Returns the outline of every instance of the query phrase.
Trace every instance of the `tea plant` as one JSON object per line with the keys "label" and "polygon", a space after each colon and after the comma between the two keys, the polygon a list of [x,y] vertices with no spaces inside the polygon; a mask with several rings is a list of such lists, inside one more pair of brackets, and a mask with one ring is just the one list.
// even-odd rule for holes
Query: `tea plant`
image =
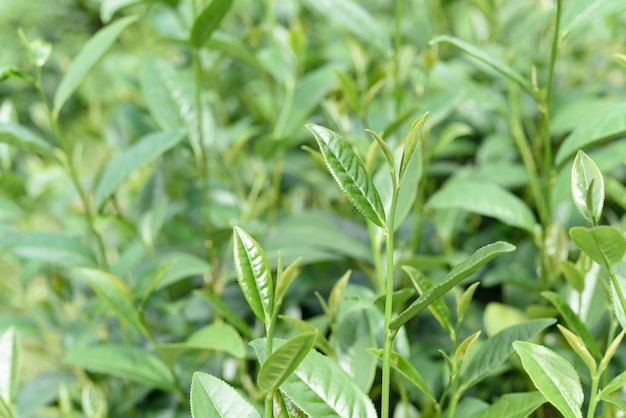
{"label": "tea plant", "polygon": [[429,417],[620,416],[624,411],[625,240],[624,104],[624,4],[620,1],[397,1],[105,0],[94,2],[25,2],[6,0],[0,4],[0,32],[4,40],[0,68],[0,417],[113,416],[254,416]]}

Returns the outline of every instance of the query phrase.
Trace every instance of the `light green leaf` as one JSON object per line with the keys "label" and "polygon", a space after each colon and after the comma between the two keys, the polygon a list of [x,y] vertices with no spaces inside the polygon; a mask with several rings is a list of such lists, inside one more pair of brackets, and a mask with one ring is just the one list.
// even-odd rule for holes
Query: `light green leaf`
{"label": "light green leaf", "polygon": [[210,4],[197,16],[193,24],[191,31],[190,43],[197,48],[201,47],[210,38],[212,33],[216,30],[230,9],[233,3],[233,0],[212,0]]}
{"label": "light green leaf", "polygon": [[118,315],[124,320],[128,322],[146,336],[150,335],[137,309],[133,303],[133,297],[131,292],[127,285],[119,278],[113,275],[100,270],[85,268],[78,268],[74,270],[76,274],[85,280],[98,296],[103,301]]}
{"label": "light green leaf", "polygon": [[282,305],[285,296],[291,284],[297,275],[298,271],[298,266],[302,259],[303,258],[299,257],[293,262],[283,271],[279,274],[276,281],[275,302],[275,310],[279,310]]}
{"label": "light green leaf", "polygon": [[212,417],[229,418],[234,417],[257,418],[261,418],[260,413],[237,391],[231,386],[225,382],[211,375],[196,371],[193,375],[190,398],[191,410],[193,418],[205,418]]}
{"label": "light green leaf", "polygon": [[380,327],[380,321],[384,318],[377,318],[372,309],[354,309],[344,316],[342,316],[334,334],[335,339],[334,344],[337,362],[345,372],[351,376],[364,393],[369,393],[375,378],[377,365],[377,360],[367,352],[368,348],[373,347],[377,345],[376,336]]}
{"label": "light green leaf", "polygon": [[470,418],[525,418],[531,415],[538,407],[546,402],[546,398],[539,392],[535,391],[533,392],[511,393],[503,395],[498,400],[488,407],[470,416]]}
{"label": "light green leaf", "polygon": [[260,390],[266,393],[273,392],[290,376],[305,357],[310,352],[314,345],[318,334],[316,333],[306,333],[300,334],[288,340],[268,356],[260,368],[257,381]]}
{"label": "light green leaf", "polygon": [[582,418],[581,408],[584,400],[584,396],[579,377],[574,368],[563,358],[551,350],[543,346],[526,342],[517,341],[512,344],[515,350],[521,358],[523,367],[537,388],[546,398],[555,407],[567,418]]}
{"label": "light green leaf", "polygon": [[115,13],[123,9],[132,5],[144,2],[144,0],[103,0],[100,6],[100,18],[102,22],[106,24],[110,22]]}
{"label": "light green leaf", "polygon": [[318,125],[308,124],[307,128],[313,133],[329,170],[342,191],[355,207],[360,212],[368,219],[383,229],[386,222],[383,205],[379,195],[370,177],[361,161],[344,138],[335,132]]}
{"label": "light green leaf", "polygon": [[218,315],[224,318],[238,330],[241,334],[247,338],[252,338],[252,333],[247,322],[238,314],[223,300],[210,291],[206,290],[204,291],[198,291],[194,292],[204,298],[211,306]]}
{"label": "light green leaf", "polygon": [[459,179],[450,181],[446,186],[432,195],[427,204],[435,208],[457,208],[495,218],[508,225],[521,228],[532,234],[536,223],[534,215],[525,203],[511,192],[494,184]]}
{"label": "light green leaf", "polygon": [[209,274],[212,269],[210,264],[204,260],[192,254],[175,252],[162,255],[159,259],[159,268],[171,263],[171,264],[161,279],[156,285],[155,291],[163,289],[176,283],[188,277]]}
{"label": "light green leaf", "polygon": [[264,68],[258,60],[247,43],[238,37],[230,35],[224,33],[214,32],[209,39],[205,43],[205,47],[218,51],[227,56],[251,67],[260,73],[264,73]]}
{"label": "light green leaf", "polygon": [[157,350],[161,353],[168,359],[175,360],[178,355],[183,352],[193,350],[206,350],[224,352],[241,359],[244,358],[246,353],[244,343],[238,332],[231,326],[225,323],[216,323],[201,328],[195,332],[183,343],[177,343],[159,344]]}
{"label": "light green leaf", "polygon": [[592,335],[589,330],[583,322],[570,307],[564,299],[558,293],[547,291],[541,292],[541,296],[549,300],[560,313],[568,327],[576,333],[584,342],[586,346],[596,358],[600,358],[602,354],[595,339]]}
{"label": "light green leaf", "polygon": [[[391,366],[411,383],[419,390],[431,401],[436,404],[437,401],[421,375],[415,367],[406,359],[398,353],[392,351],[390,359],[391,359]],[[383,349],[369,349],[368,351],[382,361],[383,355]]]}
{"label": "light green leaf", "polygon": [[55,148],[44,139],[21,125],[10,123],[4,123],[0,122],[0,142],[13,146],[23,150],[34,152],[43,156],[56,158],[54,156]]}
{"label": "light green leaf", "polygon": [[600,392],[600,396],[604,397],[618,390],[623,387],[626,383],[626,371],[624,371],[611,380]]}
{"label": "light green leaf", "polygon": [[18,335],[15,327],[11,327],[0,335],[0,399],[4,401],[7,406],[13,403],[17,394],[18,384],[18,380],[20,365],[20,359],[21,355],[18,343]]}
{"label": "light green leaf", "polygon": [[138,347],[107,344],[106,345],[77,348],[66,355],[64,359],[65,363],[79,366],[89,371],[106,374],[139,382],[166,391],[173,391],[177,389],[174,376],[168,367],[157,357],[152,353]]}
{"label": "light green leaf", "polygon": [[533,320],[506,328],[487,340],[481,347],[479,351],[470,359],[461,373],[462,389],[465,390],[474,385],[494,371],[499,366],[513,353],[513,342],[519,340],[527,340],[532,338],[544,329],[557,322],[552,318]]}
{"label": "light green leaf", "polygon": [[60,267],[95,267],[97,263],[95,255],[88,246],[81,241],[75,238],[62,233],[42,232],[36,232],[18,236],[9,246],[13,253],[23,258],[38,260]]}
{"label": "light green leaf", "polygon": [[[452,322],[452,318],[449,311],[448,307],[443,298],[439,298],[429,305],[428,308],[435,318],[446,332],[449,335],[455,335],[455,328]],[[431,280],[425,276],[418,270],[410,266],[402,266],[402,268],[408,275],[416,289],[422,294],[425,292],[434,285]]]}
{"label": "light green leaf", "polygon": [[592,375],[595,375],[597,366],[594,358],[589,351],[585,345],[584,341],[577,335],[559,324],[557,326],[562,334],[565,338],[570,346],[574,351],[583,361],[586,365],[590,371]]}
{"label": "light green leaf", "polygon": [[573,200],[578,210],[585,219],[594,225],[599,221],[601,216],[603,207],[605,194],[604,189],[604,182],[602,174],[597,166],[590,157],[581,150],[579,150],[576,156],[572,167],[571,178],[571,189]]}
{"label": "light green leaf", "polygon": [[626,134],[626,104],[614,105],[612,109],[587,119],[580,120],[577,126],[571,134],[567,136],[559,148],[555,158],[555,162],[558,167],[562,167],[577,151],[598,143]]}
{"label": "light green leaf", "polygon": [[[379,147],[382,151],[385,158],[387,162],[388,170],[395,181],[395,159],[393,153],[389,147],[381,137],[376,133],[370,130],[366,130],[376,141],[378,143]],[[392,183],[396,183],[393,180]]]}
{"label": "light green leaf", "polygon": [[177,73],[171,65],[167,62],[154,59],[148,59],[142,67],[140,75],[140,86],[143,99],[152,116],[162,129],[166,131],[180,128],[182,125],[181,105],[186,89],[181,88],[178,82]]}
{"label": "light green leaf", "polygon": [[[306,414],[312,417],[369,418],[376,418],[377,414],[369,396],[361,391],[352,378],[345,373],[333,360],[313,350],[305,358],[291,375],[285,380],[280,389],[286,395]],[[266,344],[265,339],[258,339],[249,343],[254,349],[260,362],[264,362],[266,357]],[[274,339],[274,344],[279,347],[285,340]]]}
{"label": "light green leaf", "polygon": [[271,321],[274,303],[274,292],[271,271],[266,255],[260,245],[249,235],[242,228],[234,227],[234,248],[235,268],[239,284],[250,307],[259,320],[267,324]]}
{"label": "light green leaf", "polygon": [[626,293],[626,260],[623,259],[612,267],[614,275],[610,281],[611,303],[615,314],[619,322],[623,329],[626,329],[626,303],[623,303],[624,296]]}
{"label": "light green leaf", "polygon": [[527,93],[533,97],[537,97],[537,93],[529,82],[524,77],[511,67],[489,55],[475,46],[465,41],[449,35],[441,35],[433,38],[430,42],[431,45],[439,43],[446,43],[454,46],[458,48],[487,65],[501,74],[516,83]]}
{"label": "light green leaf", "polygon": [[69,69],[63,78],[56,91],[53,102],[53,113],[57,115],[68,99],[76,90],[91,70],[97,63],[111,46],[122,32],[131,24],[139,18],[136,16],[127,16],[107,26],[100,30],[90,39],[85,43],[78,54],[74,59]]}
{"label": "light green leaf", "polygon": [[559,35],[560,41],[564,40],[571,32],[575,28],[587,20],[602,8],[602,6],[608,3],[604,0],[579,0],[567,4],[561,16]]}
{"label": "light green leaf", "polygon": [[604,225],[592,228],[576,227],[570,229],[569,233],[571,238],[578,247],[594,261],[602,266],[609,267],[615,265],[623,258],[626,251],[626,240],[623,235],[617,228],[610,226]]}
{"label": "light green leaf", "polygon": [[561,262],[560,267],[563,274],[568,283],[579,293],[583,291],[585,286],[584,280],[584,276],[580,269],[572,262],[567,260]]}
{"label": "light green leaf", "polygon": [[613,340],[606,349],[598,368],[598,373],[603,374],[617,350],[620,346],[626,332],[626,330],[623,329]]}
{"label": "light green leaf", "polygon": [[617,396],[607,395],[600,398],[604,401],[612,404],[618,407],[621,411],[626,412],[626,400],[624,400],[621,396]]}
{"label": "light green leaf", "polygon": [[485,246],[480,249],[453,268],[443,281],[430,288],[424,293],[403,312],[391,322],[390,329],[394,330],[398,329],[416,315],[459,283],[495,257],[501,254],[514,251],[516,247],[506,242],[499,241]]}
{"label": "light green leaf", "polygon": [[151,133],[143,137],[135,144],[126,150],[118,157],[108,163],[99,181],[96,189],[94,198],[96,207],[100,210],[107,200],[118,188],[122,182],[126,179],[134,172],[157,158],[168,150],[172,148],[184,138],[183,132],[179,130],[175,131]]}
{"label": "light green leaf", "polygon": [[428,113],[428,111],[414,121],[406,138],[401,160],[398,183],[401,183],[412,159],[421,136],[421,132]]}
{"label": "light green leaf", "polygon": [[350,0],[335,1],[331,0],[305,0],[304,5],[315,12],[321,15],[324,19],[332,22],[336,25],[346,29],[351,33],[362,41],[372,45],[379,49],[380,52],[387,54],[389,47],[389,37],[388,32],[381,23],[379,19],[374,18],[366,9],[357,2]]}

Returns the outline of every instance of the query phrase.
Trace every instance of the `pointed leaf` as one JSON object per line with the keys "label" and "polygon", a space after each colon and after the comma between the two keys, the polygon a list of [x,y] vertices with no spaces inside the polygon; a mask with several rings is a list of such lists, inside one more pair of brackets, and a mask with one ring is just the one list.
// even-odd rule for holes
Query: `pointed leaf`
{"label": "pointed leaf", "polygon": [[352,270],[348,270],[333,286],[330,293],[328,301],[328,313],[331,319],[334,320],[338,314],[344,295],[344,291],[347,285],[351,275]]}
{"label": "pointed leaf", "polygon": [[598,346],[595,338],[591,334],[589,330],[583,322],[560,295],[554,292],[546,291],[541,292],[541,296],[549,300],[560,313],[568,327],[576,333],[583,341],[586,346],[596,358],[600,358],[602,354]]}
{"label": "pointed leaf", "polygon": [[272,353],[263,363],[259,371],[258,378],[258,386],[262,392],[267,393],[275,391],[294,371],[313,347],[318,333],[302,333],[288,340]]}
{"label": "pointed leaf", "polygon": [[618,263],[624,256],[626,252],[626,239],[623,235],[617,228],[610,226],[604,225],[592,228],[576,227],[570,229],[569,233],[571,238],[578,247],[594,261],[604,267],[609,267]]}
{"label": "pointed leaf", "polygon": [[240,393],[227,383],[211,375],[196,371],[193,375],[190,398],[191,410],[193,418],[219,417],[220,418],[240,417],[253,418],[262,418],[259,413]]}
{"label": "pointed leaf", "polygon": [[376,141],[383,152],[383,154],[387,162],[388,169],[391,174],[391,176],[395,176],[395,161],[393,153],[389,147],[379,135],[373,131],[369,130],[366,130]]}
{"label": "pointed leaf", "polygon": [[424,123],[429,112],[426,112],[413,122],[408,135],[405,140],[405,144],[403,150],[399,174],[399,183],[401,183],[412,158],[419,141]]}
{"label": "pointed leaf", "polygon": [[127,285],[119,278],[113,275],[100,270],[85,268],[76,268],[75,273],[86,281],[102,301],[104,301],[112,310],[124,320],[128,322],[146,336],[150,335],[137,309],[133,303],[133,297],[131,292]]}
{"label": "pointed leaf", "polygon": [[96,207],[100,209],[111,195],[117,190],[121,183],[129,177],[135,171],[154,160],[180,142],[184,137],[183,131],[178,130],[177,131],[161,132],[151,133],[143,137],[136,143],[125,151],[118,157],[108,163],[99,181],[96,189],[94,198]]}
{"label": "pointed leaf", "polygon": [[557,326],[565,338],[568,342],[570,346],[583,361],[585,363],[593,376],[596,372],[596,368],[597,366],[594,358],[589,351],[581,338],[566,328],[557,323]]}
{"label": "pointed leaf", "polygon": [[283,271],[278,275],[277,279],[275,297],[275,310],[279,309],[281,305],[289,287],[297,275],[297,269],[303,257],[299,257]]}
{"label": "pointed leaf", "polygon": [[614,378],[601,390],[600,395],[603,397],[609,395],[623,387],[626,383],[626,370]]}
{"label": "pointed leaf", "polygon": [[76,365],[90,371],[128,379],[167,391],[177,390],[174,376],[168,367],[157,357],[152,353],[135,346],[109,345],[94,346],[75,349],[68,353],[64,359],[65,363]]}
{"label": "pointed leaf", "polygon": [[96,257],[89,247],[79,240],[75,238],[62,233],[42,232],[35,232],[18,236],[16,240],[11,243],[9,247],[13,253],[22,257],[29,259],[43,261],[59,267],[81,267],[86,266],[91,267],[96,266]]}
{"label": "pointed leaf", "polygon": [[259,320],[267,324],[271,321],[273,311],[274,299],[274,292],[271,271],[266,255],[260,245],[249,235],[242,228],[234,227],[234,249],[235,267],[239,284],[250,307]]}
{"label": "pointed leaf", "polygon": [[506,328],[490,338],[482,345],[480,350],[472,357],[461,374],[461,378],[464,388],[469,388],[481,380],[499,366],[510,356],[513,351],[512,342],[519,340],[527,340],[533,337],[546,328],[557,321],[552,318],[533,320]]}
{"label": "pointed leaf", "polygon": [[551,350],[543,346],[526,342],[518,341],[513,343],[513,347],[520,357],[524,368],[537,388],[546,398],[555,407],[567,418],[582,418],[581,408],[584,400],[584,396],[579,377],[574,368],[563,358]]}
{"label": "pointed leaf", "polygon": [[20,364],[20,351],[18,343],[18,336],[15,328],[11,327],[0,335],[0,399],[4,401],[7,405],[11,405],[15,399],[17,393],[18,383],[18,375]]}
{"label": "pointed leaf", "polygon": [[[451,335],[455,334],[455,330],[449,310],[443,298],[439,298],[429,305],[428,308],[447,334]],[[402,266],[402,268],[409,276],[409,277],[416,288],[422,295],[424,293],[433,286],[432,281],[425,276],[418,270],[410,266]]]}
{"label": "pointed leaf", "polygon": [[579,150],[573,163],[571,175],[571,191],[574,202],[578,210],[587,221],[595,225],[600,219],[602,212],[605,197],[603,176],[597,166],[590,157],[581,150]]}
{"label": "pointed leaf", "polygon": [[525,418],[529,416],[540,406],[546,402],[546,398],[539,392],[535,391],[533,392],[512,393],[501,396],[498,400],[488,407],[470,416],[470,418]]}
{"label": "pointed leaf", "polygon": [[583,291],[585,286],[584,275],[580,269],[572,262],[567,260],[561,262],[560,266],[563,274],[568,283],[579,293]]}
{"label": "pointed leaf", "polygon": [[611,343],[607,348],[598,368],[598,373],[601,374],[605,371],[620,345],[625,334],[626,330],[623,329],[614,339]]}
{"label": "pointed leaf", "polygon": [[318,125],[308,124],[307,128],[313,133],[322,153],[327,167],[342,191],[355,207],[360,212],[371,221],[382,228],[385,228],[385,217],[383,204],[377,191],[374,186],[372,181],[363,164],[343,137],[328,129]]}
{"label": "pointed leaf", "polygon": [[536,223],[535,217],[525,203],[511,192],[495,184],[468,180],[452,180],[443,188],[432,195],[427,204],[435,208],[458,208],[482,215],[495,218],[508,225],[521,228],[532,234]]}
{"label": "pointed leaf", "polygon": [[127,16],[107,26],[100,30],[90,39],[84,44],[81,50],[73,60],[71,65],[58,87],[55,94],[53,102],[53,113],[58,114],[60,110],[69,98],[76,90],[91,70],[97,63],[120,35],[128,26],[139,18],[136,16]]}
{"label": "pointed leaf", "polygon": [[55,148],[44,139],[21,125],[10,123],[4,123],[0,122],[0,142],[16,147],[20,149],[37,153],[43,156],[51,157],[55,158],[54,153]]}
{"label": "pointed leaf", "polygon": [[447,43],[457,47],[490,67],[509,79],[517,83],[526,93],[535,98],[537,94],[531,84],[524,77],[511,67],[500,61],[490,56],[486,53],[475,46],[463,40],[447,35],[440,35],[442,36],[437,36],[430,41],[431,45],[439,43]]}
{"label": "pointed leaf", "polygon": [[231,326],[225,323],[216,323],[204,327],[195,332],[183,343],[177,343],[159,344],[157,348],[160,353],[165,355],[169,359],[175,360],[175,358],[183,352],[193,350],[207,350],[224,352],[241,359],[245,358],[246,352],[243,340],[237,331]]}
{"label": "pointed leaf", "polygon": [[210,4],[205,8],[195,20],[192,27],[190,41],[193,46],[198,48],[204,45],[204,44],[218,27],[230,9],[233,3],[233,0],[212,0]]}
{"label": "pointed leaf", "polygon": [[[419,390],[431,401],[436,404],[437,401],[421,375],[410,362],[398,353],[392,351],[390,359],[392,368],[397,371]],[[382,361],[383,355],[383,349],[369,349],[368,351]]]}
{"label": "pointed leaf", "polygon": [[[282,383],[280,390],[286,395],[306,414],[312,417],[342,417],[376,418],[377,414],[372,402],[367,394],[363,393],[350,376],[345,373],[333,360],[313,350],[309,353],[292,374]],[[258,339],[249,343],[254,349],[260,362],[264,362],[266,355],[266,344],[265,339]],[[284,340],[274,339],[274,343],[277,347],[284,343]]]}
{"label": "pointed leaf", "polygon": [[515,250],[515,246],[506,242],[499,241],[485,246],[480,249],[457,265],[446,277],[442,282],[437,284],[430,288],[423,294],[395,319],[390,323],[390,329],[397,330],[403,325],[433,302],[488,262],[497,256],[504,253],[510,252]]}

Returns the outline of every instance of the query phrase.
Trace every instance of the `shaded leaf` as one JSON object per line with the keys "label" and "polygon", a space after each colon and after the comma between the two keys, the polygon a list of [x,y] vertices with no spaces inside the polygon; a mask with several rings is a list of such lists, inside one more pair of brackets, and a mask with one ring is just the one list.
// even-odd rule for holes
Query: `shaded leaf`
{"label": "shaded leaf", "polygon": [[466,365],[461,374],[462,387],[466,389],[476,384],[503,363],[513,352],[513,342],[520,340],[529,340],[543,330],[556,322],[554,318],[548,318],[544,319],[538,319],[506,328],[487,340],[481,347],[479,351],[472,357]]}
{"label": "shaded leaf", "polygon": [[617,228],[610,226],[603,225],[592,228],[576,227],[571,228],[569,232],[571,238],[578,247],[594,261],[602,266],[609,267],[615,265],[623,258],[626,251],[626,239],[623,235]]}
{"label": "shaded leaf", "polygon": [[161,132],[151,133],[143,137],[136,143],[125,151],[118,157],[108,163],[98,183],[94,197],[96,208],[101,209],[111,195],[117,190],[121,183],[125,180],[135,171],[154,160],[180,142],[184,137],[183,131],[178,130],[177,131]]}
{"label": "shaded leaf", "polygon": [[62,233],[42,232],[35,232],[18,236],[9,246],[13,253],[24,258],[43,261],[59,267],[93,267],[97,264],[95,255],[87,245],[75,238]]}
{"label": "shaded leaf", "polygon": [[[362,392],[351,377],[346,374],[333,360],[313,350],[305,358],[296,369],[294,373],[285,380],[280,389],[286,395],[306,414],[313,417],[342,417],[377,418],[377,413],[368,395]],[[250,343],[262,363],[266,357],[266,344],[265,339],[257,339]],[[284,340],[274,339],[274,343],[277,347],[284,343]]]}
{"label": "shaded leaf", "polygon": [[195,292],[206,300],[216,312],[219,315],[227,320],[231,324],[244,336],[248,338],[252,338],[252,333],[247,322],[238,314],[223,300],[210,291],[206,290],[204,291],[197,291]]}
{"label": "shaded leaf", "polygon": [[623,387],[626,383],[626,371],[624,371],[611,380],[600,392],[600,396],[604,397],[618,390]]}
{"label": "shaded leaf", "polygon": [[110,22],[115,13],[123,9],[132,5],[144,2],[146,0],[103,0],[100,6],[100,19],[104,24]]}
{"label": "shaded leaf", "polygon": [[500,241],[483,247],[454,267],[452,271],[445,277],[443,281],[430,288],[397,317],[390,323],[390,329],[397,330],[403,325],[433,302],[488,262],[497,256],[504,253],[514,251],[516,247],[514,245]]}
{"label": "shaded leaf", "polygon": [[58,114],[60,110],[69,98],[76,90],[91,70],[97,63],[111,46],[122,32],[131,24],[139,18],[136,16],[127,16],[107,26],[100,30],[84,44],[80,51],[74,59],[67,72],[64,76],[56,91],[53,101],[53,113]]}
{"label": "shaded leaf", "polygon": [[218,27],[230,9],[233,3],[233,0],[212,0],[210,4],[196,17],[191,30],[190,43],[197,48],[203,46],[206,41],[210,38],[212,34]]}
{"label": "shaded leaf", "polygon": [[579,377],[574,368],[564,359],[548,348],[540,345],[520,341],[516,341],[512,345],[520,357],[524,368],[537,388],[546,398],[555,407],[567,418],[582,418],[581,408],[584,400],[584,396]]}
{"label": "shaded leaf", "polygon": [[138,347],[107,344],[107,345],[96,346],[74,349],[63,358],[65,363],[79,366],[89,371],[106,374],[131,380],[164,390],[169,391],[176,390],[175,378],[169,368],[157,357],[152,353]]}
{"label": "shaded leaf", "polygon": [[271,271],[266,255],[260,245],[249,235],[242,228],[234,227],[234,249],[235,267],[238,281],[243,292],[247,302],[258,319],[267,324],[271,321],[273,311],[274,299],[274,292]]}
{"label": "shaded leaf", "polygon": [[363,164],[343,137],[328,129],[318,125],[308,124],[307,128],[313,133],[322,153],[327,167],[342,191],[355,207],[360,212],[368,219],[383,229],[385,226],[385,217],[383,204],[373,183]]}
{"label": "shaded leaf", "polygon": [[494,184],[465,180],[453,180],[443,188],[432,195],[426,204],[436,208],[457,208],[495,218],[508,225],[521,228],[532,234],[536,223],[534,215],[525,203],[519,198],[507,190]]}
{"label": "shaded leaf", "polygon": [[376,346],[377,343],[376,338],[382,318],[378,318],[371,309],[355,309],[343,316],[338,324],[334,333],[335,344],[334,344],[337,362],[345,372],[351,376],[364,393],[369,393],[375,378],[377,365],[377,360],[367,352],[368,348]]}
{"label": "shaded leaf", "polygon": [[5,143],[23,150],[35,152],[43,156],[54,157],[54,152],[55,148],[44,139],[21,125],[10,123],[4,123],[0,122],[0,142]]}
{"label": "shaded leaf", "polygon": [[533,392],[511,393],[503,395],[498,400],[488,407],[472,415],[471,418],[525,418],[531,415],[538,407],[546,402],[546,398],[539,392],[535,391]]}
{"label": "shaded leaf", "polygon": [[[443,298],[439,298],[429,305],[428,308],[447,334],[451,336],[455,334],[455,330],[449,310]],[[425,276],[418,270],[410,266],[402,266],[402,268],[408,275],[416,289],[422,294],[424,293],[433,286],[432,281]]]}
{"label": "shaded leaf", "polygon": [[317,336],[317,332],[313,333],[306,333],[300,334],[286,341],[282,345],[269,355],[260,368],[257,381],[260,389],[266,393],[275,391],[294,371],[313,347]]}

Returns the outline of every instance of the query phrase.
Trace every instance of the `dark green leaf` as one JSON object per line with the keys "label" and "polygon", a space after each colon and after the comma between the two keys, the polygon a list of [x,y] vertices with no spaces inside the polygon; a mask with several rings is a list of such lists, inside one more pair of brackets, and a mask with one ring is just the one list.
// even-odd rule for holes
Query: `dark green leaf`
{"label": "dark green leaf", "polygon": [[530,377],[537,389],[545,396],[547,400],[561,412],[565,418],[582,418],[581,408],[584,400],[584,396],[579,377],[574,368],[564,359],[551,350],[543,346],[526,342],[517,341],[512,344],[515,350],[521,358],[523,367]]}
{"label": "dark green leaf", "polygon": [[197,48],[201,47],[210,38],[212,34],[218,27],[230,9],[233,3],[233,0],[212,0],[210,4],[205,8],[195,20],[192,27],[190,41],[193,46]]}
{"label": "dark green leaf", "polygon": [[266,393],[275,391],[294,371],[313,347],[318,333],[302,333],[288,340],[268,356],[260,368],[257,381],[260,389]]}
{"label": "dark green leaf", "polygon": [[91,70],[97,63],[120,35],[128,26],[139,18],[136,16],[127,16],[105,27],[99,31],[88,41],[83,46],[78,54],[74,59],[69,69],[63,78],[55,94],[53,102],[53,113],[58,114],[60,110],[69,98],[76,90]]}
{"label": "dark green leaf", "polygon": [[322,153],[327,166],[341,190],[357,209],[368,219],[384,229],[386,222],[383,205],[379,195],[372,181],[363,164],[343,137],[336,133],[321,126],[310,124],[306,127],[313,133]]}
{"label": "dark green leaf", "polygon": [[105,204],[107,200],[118,188],[123,181],[140,168],[154,160],[180,142],[184,137],[183,131],[158,132],[149,134],[143,137],[135,144],[126,150],[118,157],[108,163],[98,183],[94,197],[96,207],[100,209]]}
{"label": "dark green leaf", "polygon": [[538,319],[506,328],[487,340],[476,354],[472,357],[463,370],[461,376],[461,380],[465,389],[470,388],[492,372],[508,358],[513,352],[513,342],[520,340],[528,340],[536,335],[543,330],[557,321],[549,317],[549,319]]}
{"label": "dark green leaf", "polygon": [[235,226],[234,231],[234,251],[235,265],[238,281],[243,292],[247,302],[258,319],[267,324],[271,321],[274,303],[274,292],[271,271],[265,253],[259,244],[241,228]]}
{"label": "dark green leaf", "polygon": [[167,391],[177,390],[174,376],[170,370],[160,359],[150,352],[134,346],[125,346],[109,344],[105,345],[74,349],[63,358],[65,363],[76,365],[90,371],[128,379]]}
{"label": "dark green leaf", "polygon": [[[428,308],[447,334],[451,336],[455,334],[455,328],[452,322],[452,318],[449,311],[448,307],[443,298],[439,298],[429,305]],[[433,286],[432,281],[425,276],[418,270],[410,266],[403,266],[402,268],[408,275],[416,289],[422,294],[424,293]]]}
{"label": "dark green leaf", "polygon": [[403,325],[433,302],[477,270],[482,266],[497,256],[504,253],[514,251],[516,247],[511,244],[500,241],[483,247],[478,250],[471,256],[467,258],[457,265],[446,277],[442,282],[437,284],[430,288],[423,294],[395,319],[390,323],[390,329],[397,330]]}
{"label": "dark green leaf", "polygon": [[570,236],[576,245],[594,261],[602,266],[609,267],[618,263],[624,256],[626,252],[626,239],[623,235],[617,228],[610,226],[603,225],[593,228],[575,227],[570,229]]}

